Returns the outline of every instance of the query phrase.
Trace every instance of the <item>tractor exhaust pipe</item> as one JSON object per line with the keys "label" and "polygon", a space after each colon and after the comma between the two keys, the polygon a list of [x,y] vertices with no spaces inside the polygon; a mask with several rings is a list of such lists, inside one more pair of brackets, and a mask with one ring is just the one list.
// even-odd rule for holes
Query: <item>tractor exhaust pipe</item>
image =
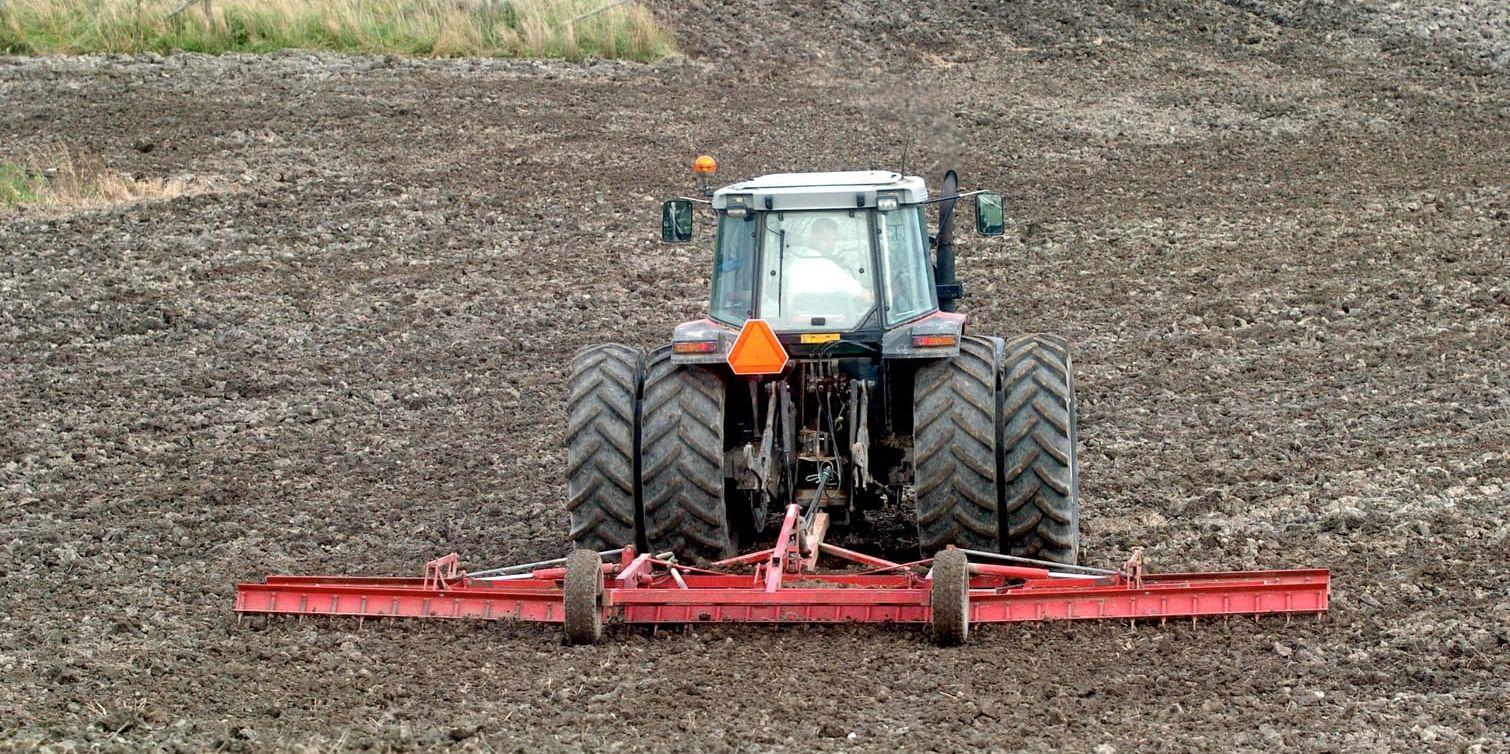
{"label": "tractor exhaust pipe", "polygon": [[957,191],[958,180],[956,172],[951,169],[946,172],[941,187],[941,194],[946,198],[940,202],[938,229],[935,242],[935,280],[940,311],[955,312],[962,294],[962,287],[956,278],[955,247],[953,237],[953,217]]}

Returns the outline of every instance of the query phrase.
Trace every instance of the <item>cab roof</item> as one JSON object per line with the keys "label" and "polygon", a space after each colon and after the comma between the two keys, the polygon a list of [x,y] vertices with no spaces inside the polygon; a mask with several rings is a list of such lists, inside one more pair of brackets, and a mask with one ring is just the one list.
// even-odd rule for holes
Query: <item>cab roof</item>
{"label": "cab roof", "polygon": [[730,206],[745,206],[755,210],[841,209],[875,207],[877,193],[888,193],[896,196],[900,204],[915,204],[928,200],[928,194],[924,180],[917,176],[905,176],[893,171],[870,170],[858,171],[768,174],[732,184],[716,191],[711,202],[715,209],[725,209]]}

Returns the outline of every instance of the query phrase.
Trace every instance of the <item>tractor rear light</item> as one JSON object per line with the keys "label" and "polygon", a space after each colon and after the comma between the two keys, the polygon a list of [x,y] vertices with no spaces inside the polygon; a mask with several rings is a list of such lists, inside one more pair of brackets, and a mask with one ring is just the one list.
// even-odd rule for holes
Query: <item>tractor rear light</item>
{"label": "tractor rear light", "polygon": [[673,353],[678,354],[701,354],[716,353],[719,349],[719,341],[685,341],[673,343]]}
{"label": "tractor rear light", "polygon": [[957,345],[957,336],[950,334],[948,335],[914,335],[911,342],[914,348],[952,347]]}

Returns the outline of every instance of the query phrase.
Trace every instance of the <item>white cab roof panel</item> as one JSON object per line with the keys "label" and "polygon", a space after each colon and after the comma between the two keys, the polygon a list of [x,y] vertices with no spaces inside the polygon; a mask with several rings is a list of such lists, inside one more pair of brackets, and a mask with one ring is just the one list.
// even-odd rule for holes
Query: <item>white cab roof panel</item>
{"label": "white cab roof panel", "polygon": [[922,177],[902,175],[891,171],[858,171],[770,174],[735,183],[718,190],[713,196],[713,207],[725,210],[732,203],[735,207],[743,204],[755,210],[788,210],[874,207],[877,193],[890,193],[896,195],[902,204],[913,204],[926,201],[929,195]]}

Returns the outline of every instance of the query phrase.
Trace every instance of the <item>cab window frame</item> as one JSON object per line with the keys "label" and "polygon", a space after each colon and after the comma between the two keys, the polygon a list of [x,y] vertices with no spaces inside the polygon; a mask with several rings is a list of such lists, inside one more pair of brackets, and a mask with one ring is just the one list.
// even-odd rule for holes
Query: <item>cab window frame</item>
{"label": "cab window frame", "polygon": [[[902,316],[893,316],[889,306],[883,306],[883,321],[887,329],[926,317],[939,311],[934,262],[929,243],[927,219],[923,204],[902,205],[892,212],[914,212],[917,221],[918,235],[917,241],[926,280],[925,289],[919,293],[927,298],[927,306]],[[887,264],[885,272],[891,272],[889,261],[880,259],[882,252],[880,238],[884,222],[883,212],[876,210],[874,214],[877,239],[874,245],[878,264]],[[892,295],[890,278],[882,274],[881,284],[885,286],[885,298],[889,301]],[[877,273],[881,274],[882,270],[878,268]]]}
{"label": "cab window frame", "polygon": [[864,239],[866,250],[864,255],[868,268],[863,274],[869,279],[869,289],[872,295],[872,305],[857,316],[853,324],[841,327],[830,324],[818,325],[808,324],[793,328],[790,323],[772,324],[776,332],[851,332],[874,329],[877,322],[882,319],[883,301],[883,284],[879,268],[879,251],[876,241],[879,231],[875,207],[824,207],[783,210],[768,210],[759,212],[758,251],[760,274],[756,275],[753,312],[770,322],[766,313],[761,311],[767,280],[767,255],[771,250],[768,242],[775,232],[768,229],[768,220],[773,216],[785,223],[785,216],[790,214],[809,215],[823,213],[844,213],[852,217],[857,213],[864,213],[865,226]]}
{"label": "cab window frame", "polygon": [[[775,253],[768,242],[774,231],[769,230],[768,221],[773,216],[784,222],[787,214],[847,213],[864,213],[866,226],[865,242],[868,246],[865,255],[870,268],[864,273],[869,279],[873,298],[872,305],[849,326],[815,325],[792,327],[786,322],[775,328],[780,332],[850,332],[875,329],[878,325],[887,328],[922,318],[938,311],[935,277],[928,242],[927,221],[922,204],[902,205],[891,212],[916,212],[918,228],[917,242],[921,247],[926,285],[927,307],[894,318],[887,303],[892,294],[890,282],[884,274],[889,268],[889,261],[882,259],[881,237],[884,232],[885,213],[874,207],[854,208],[824,208],[781,210],[753,210],[744,218],[734,217],[719,209],[713,271],[708,310],[710,320],[740,328],[747,319],[758,317],[770,319],[762,309],[766,285],[767,253]],[[737,314],[729,311],[725,300],[730,290],[719,270],[731,248],[727,240],[729,229],[735,222],[744,227],[749,224],[754,247],[746,255],[754,263],[747,287],[740,290],[749,294],[748,306]]]}

